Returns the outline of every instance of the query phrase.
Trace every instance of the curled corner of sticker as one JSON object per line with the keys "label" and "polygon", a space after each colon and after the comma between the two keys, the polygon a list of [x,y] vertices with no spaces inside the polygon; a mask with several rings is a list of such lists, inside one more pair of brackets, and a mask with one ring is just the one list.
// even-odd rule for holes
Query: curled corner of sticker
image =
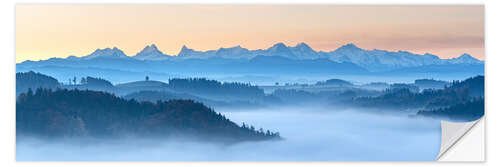
{"label": "curled corner of sticker", "polygon": [[468,122],[453,122],[441,121],[441,144],[440,151],[438,155],[436,160],[440,160],[442,156],[446,154],[448,150],[449,150],[464,136],[483,118],[474,121]]}

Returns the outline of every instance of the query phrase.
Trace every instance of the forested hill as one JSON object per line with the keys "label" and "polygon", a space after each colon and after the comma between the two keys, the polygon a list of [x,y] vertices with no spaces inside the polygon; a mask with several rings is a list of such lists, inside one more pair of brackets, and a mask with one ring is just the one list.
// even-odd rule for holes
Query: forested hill
{"label": "forested hill", "polygon": [[477,98],[470,101],[463,103],[462,103],[448,107],[438,109],[430,110],[423,110],[418,112],[416,116],[421,116],[439,118],[443,118],[448,120],[457,121],[472,121],[476,120],[480,118],[484,115],[484,98]]}
{"label": "forested hill", "polygon": [[143,136],[148,135],[161,137],[180,136],[194,136],[199,139],[233,142],[242,141],[276,139],[280,138],[278,133],[273,133],[261,129],[257,131],[253,126],[239,126],[225,117],[200,103],[189,100],[181,100],[159,101],[155,103],[147,102],[138,102],[134,100],[126,100],[105,92],[59,89],[53,91],[49,89],[38,89],[34,92],[30,90],[19,95],[16,102],[16,127],[17,135],[33,135],[45,137],[76,137],[80,136],[97,137],[119,137],[125,135],[134,135]]}
{"label": "forested hill", "polygon": [[112,92],[112,93],[116,92],[116,89],[112,83],[104,79],[100,78],[96,78],[87,76],[88,77],[81,78],[79,84],[76,83],[76,78],[74,78],[75,83],[66,85],[61,85],[61,88],[74,89],[86,90],[86,89],[90,90],[101,91]]}
{"label": "forested hill", "polygon": [[231,95],[229,96],[250,97],[262,97],[265,95],[263,90],[258,87],[259,86],[254,86],[249,84],[232,82],[222,83],[218,81],[214,80],[210,80],[203,78],[190,78],[186,79],[169,79],[168,87],[174,90],[182,92],[195,92],[199,94],[208,94],[224,96]]}
{"label": "forested hill", "polygon": [[353,99],[352,101],[354,105],[364,107],[369,107],[390,108],[399,109],[420,108],[424,107],[430,109],[449,106],[467,102],[475,98],[482,97],[484,96],[484,76],[476,76],[460,81],[453,81],[450,86],[445,86],[444,89],[434,90],[427,89],[421,92],[413,92],[408,89],[387,89],[383,95],[372,97],[364,97]]}
{"label": "forested hill", "polygon": [[480,75],[478,76],[469,78],[463,81],[454,81],[451,85],[451,86],[445,88],[445,89],[458,90],[467,90],[470,96],[478,97],[482,97],[484,96],[485,86],[484,76]]}
{"label": "forested hill", "polygon": [[104,79],[91,77],[88,76],[80,79],[76,78],[70,79],[69,84],[63,84],[56,79],[50,76],[45,75],[37,72],[30,71],[28,72],[20,72],[16,73],[16,96],[23,92],[27,92],[30,88],[33,90],[40,88],[54,89],[58,88],[77,89],[84,90],[86,89],[102,91],[113,92],[115,91],[114,85],[110,82]]}
{"label": "forested hill", "polygon": [[40,73],[36,73],[32,71],[27,72],[17,73],[16,74],[16,95],[20,94],[21,92],[25,92],[30,88],[50,88],[52,89],[57,87],[61,84],[54,78]]}

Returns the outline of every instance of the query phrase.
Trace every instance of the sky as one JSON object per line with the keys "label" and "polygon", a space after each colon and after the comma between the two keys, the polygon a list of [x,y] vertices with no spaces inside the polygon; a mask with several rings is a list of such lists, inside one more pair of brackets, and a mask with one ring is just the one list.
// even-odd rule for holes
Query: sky
{"label": "sky", "polygon": [[16,63],[28,60],[42,60],[54,57],[85,56],[100,48],[117,47],[131,57],[148,45],[154,44],[163,52],[170,55],[177,55],[183,45],[193,49],[203,51],[231,47],[239,45],[249,49],[265,49],[280,41],[291,47],[303,41],[317,51],[331,51],[347,43],[353,43],[363,49],[380,49],[394,51],[403,50],[421,54],[431,53],[443,58],[457,57],[464,53],[468,53],[481,60],[485,59],[484,42],[484,9],[483,5],[455,6],[425,6],[421,5],[405,6],[378,6],[303,5],[158,5],[16,5]]}

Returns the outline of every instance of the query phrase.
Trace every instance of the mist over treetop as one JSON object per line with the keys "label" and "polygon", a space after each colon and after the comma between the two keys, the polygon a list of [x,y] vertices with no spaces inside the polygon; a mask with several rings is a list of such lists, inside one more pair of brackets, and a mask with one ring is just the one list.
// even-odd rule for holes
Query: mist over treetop
{"label": "mist over treetop", "polygon": [[272,138],[280,138],[278,133],[268,131],[258,130],[252,126],[239,126],[225,117],[200,103],[189,100],[175,100],[151,102],[138,102],[117,97],[109,93],[86,90],[73,90],[61,89],[53,90],[39,88],[34,92],[30,89],[25,93],[20,94],[16,102],[16,122],[17,136],[32,135],[46,137],[117,137],[130,135],[135,136],[161,136],[165,137],[181,135],[192,136],[210,141],[231,142],[274,139]]}

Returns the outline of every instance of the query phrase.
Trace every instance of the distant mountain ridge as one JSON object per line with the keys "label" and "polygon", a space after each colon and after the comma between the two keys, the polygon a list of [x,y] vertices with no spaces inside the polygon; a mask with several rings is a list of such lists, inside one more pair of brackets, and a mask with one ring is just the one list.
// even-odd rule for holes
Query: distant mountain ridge
{"label": "distant mountain ridge", "polygon": [[133,57],[133,58],[141,60],[165,60],[171,57],[170,55],[165,54],[159,50],[155,44],[153,44],[147,46]]}
{"label": "distant mountain ridge", "polygon": [[148,45],[134,56],[127,56],[121,50],[116,47],[111,48],[99,49],[88,55],[80,58],[73,56],[67,58],[68,60],[87,59],[132,59],[154,61],[160,61],[180,59],[207,59],[212,58],[235,59],[251,59],[260,56],[279,56],[295,60],[328,59],[340,63],[345,62],[352,63],[371,71],[383,71],[400,68],[430,65],[463,64],[483,64],[484,61],[479,60],[466,53],[458,57],[449,59],[442,59],[435,55],[427,53],[422,55],[404,51],[399,51],[395,52],[391,51],[374,49],[372,50],[366,50],[359,47],[352,43],[344,45],[333,51],[326,52],[313,50],[310,46],[302,42],[294,46],[288,46],[283,43],[277,43],[266,49],[251,50],[238,46],[226,48],[220,48],[216,50],[200,51],[188,48],[185,44],[177,55],[178,56],[163,54],[155,44]]}
{"label": "distant mountain ridge", "polygon": [[[124,58],[129,58],[124,52],[116,47],[111,48],[99,49],[96,50],[92,53],[86,56],[82,57],[82,59],[86,59],[105,58],[117,59]],[[75,57],[72,58],[75,59]]]}
{"label": "distant mountain ridge", "polygon": [[294,59],[300,60],[305,59],[313,59],[320,58],[318,53],[306,44],[304,43],[300,43],[293,47],[287,46],[283,43],[277,43],[267,49],[250,50],[239,45],[234,47],[226,48],[220,48],[216,50],[198,51],[191,49],[184,45],[178,55],[179,58],[195,58],[204,59],[217,57],[217,58],[240,59],[249,59],[253,58],[257,56],[279,56]]}
{"label": "distant mountain ridge", "polygon": [[474,58],[468,54],[464,54],[458,58],[446,59],[442,59],[435,55],[427,53],[422,55],[409,52],[405,51],[399,51],[395,52],[383,50],[373,49],[375,50],[365,50],[358,47],[351,43],[342,46],[334,51],[330,52],[322,52],[321,54],[328,57],[332,60],[339,62],[350,62],[358,65],[367,69],[371,71],[382,71],[388,69],[394,69],[408,67],[413,67],[429,65],[461,64],[481,64],[484,62]]}

